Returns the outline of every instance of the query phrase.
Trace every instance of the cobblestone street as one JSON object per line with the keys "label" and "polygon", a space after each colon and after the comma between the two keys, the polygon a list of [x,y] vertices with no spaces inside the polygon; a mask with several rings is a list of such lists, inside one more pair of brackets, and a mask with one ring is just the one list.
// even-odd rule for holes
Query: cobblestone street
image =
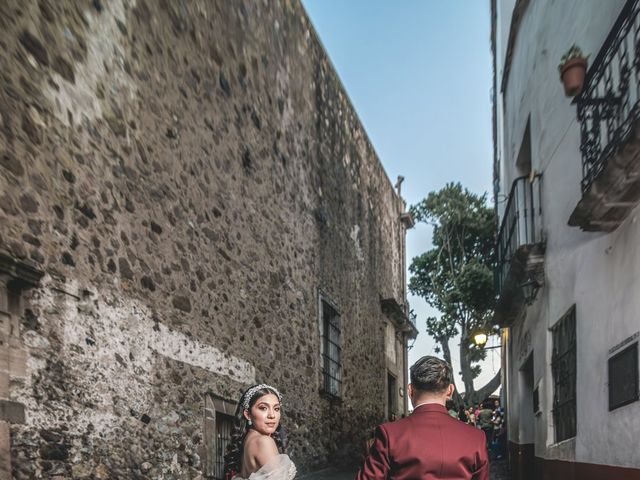
{"label": "cobblestone street", "polygon": [[[299,477],[299,480],[352,480],[355,478],[356,470],[355,468],[330,468]],[[511,478],[508,471],[508,466],[506,460],[502,459],[503,460],[494,460],[491,464],[491,473],[490,480],[510,480]]]}

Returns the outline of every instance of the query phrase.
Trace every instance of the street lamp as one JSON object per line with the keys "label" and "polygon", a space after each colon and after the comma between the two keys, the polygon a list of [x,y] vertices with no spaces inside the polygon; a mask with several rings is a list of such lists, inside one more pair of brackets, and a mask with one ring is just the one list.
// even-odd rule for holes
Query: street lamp
{"label": "street lamp", "polygon": [[529,279],[520,285],[522,290],[525,302],[527,305],[531,305],[535,299],[539,290],[541,286],[539,282],[535,278],[531,277]]}
{"label": "street lamp", "polygon": [[483,330],[478,330],[472,334],[472,340],[475,346],[483,350],[499,348],[502,346],[500,345],[493,346],[489,347],[485,347],[488,340],[488,334]]}
{"label": "street lamp", "polygon": [[477,331],[473,336],[473,341],[475,345],[481,348],[482,348],[486,345],[488,338],[487,334],[486,333],[482,331]]}

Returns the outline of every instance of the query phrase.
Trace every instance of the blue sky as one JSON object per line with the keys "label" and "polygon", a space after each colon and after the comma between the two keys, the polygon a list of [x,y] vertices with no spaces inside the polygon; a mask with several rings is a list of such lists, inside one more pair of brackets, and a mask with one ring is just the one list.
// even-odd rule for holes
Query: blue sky
{"label": "blue sky", "polygon": [[[458,181],[475,193],[491,192],[492,162],[491,95],[490,0],[301,0],[389,176],[394,184],[398,174],[405,177],[402,194],[409,204],[417,203],[431,191],[439,189],[451,181]],[[424,320],[431,312],[423,300],[410,296],[409,300],[418,317],[418,325],[421,332],[409,355],[410,364],[424,354],[433,354],[433,342],[424,331]],[[407,262],[431,246],[431,231],[426,225],[419,225],[407,235]],[[476,388],[490,378],[500,363],[498,351],[492,349]],[[457,342],[451,341],[452,354],[457,352]]]}

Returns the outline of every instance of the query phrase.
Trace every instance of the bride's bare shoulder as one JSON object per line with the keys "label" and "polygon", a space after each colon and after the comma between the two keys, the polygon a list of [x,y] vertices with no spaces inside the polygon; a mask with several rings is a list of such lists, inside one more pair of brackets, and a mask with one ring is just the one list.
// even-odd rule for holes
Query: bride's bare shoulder
{"label": "bride's bare shoulder", "polygon": [[277,446],[275,441],[270,435],[255,434],[248,437],[245,442],[245,449],[259,448],[262,449],[272,449],[277,451]]}
{"label": "bride's bare shoulder", "polygon": [[268,435],[255,434],[246,440],[245,449],[251,456],[257,459],[259,464],[262,465],[271,458],[279,453],[275,440]]}

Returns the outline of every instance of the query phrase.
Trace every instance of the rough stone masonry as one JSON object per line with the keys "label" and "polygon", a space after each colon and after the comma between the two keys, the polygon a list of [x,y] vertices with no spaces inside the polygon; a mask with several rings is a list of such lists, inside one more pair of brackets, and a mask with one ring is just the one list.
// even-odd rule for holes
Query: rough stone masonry
{"label": "rough stone masonry", "polygon": [[[302,472],[325,465],[329,458],[357,459],[362,438],[386,413],[385,321],[380,299],[392,299],[405,306],[403,202],[393,189],[299,1],[154,0],[3,0],[0,10],[0,317],[3,337],[0,347],[0,478],[188,479],[209,477],[216,432],[207,431],[205,403],[214,399],[215,409],[232,407],[242,390],[255,381],[274,383],[285,395],[284,421],[293,458]],[[340,399],[323,394],[319,295],[330,300],[340,314],[343,383]]]}

